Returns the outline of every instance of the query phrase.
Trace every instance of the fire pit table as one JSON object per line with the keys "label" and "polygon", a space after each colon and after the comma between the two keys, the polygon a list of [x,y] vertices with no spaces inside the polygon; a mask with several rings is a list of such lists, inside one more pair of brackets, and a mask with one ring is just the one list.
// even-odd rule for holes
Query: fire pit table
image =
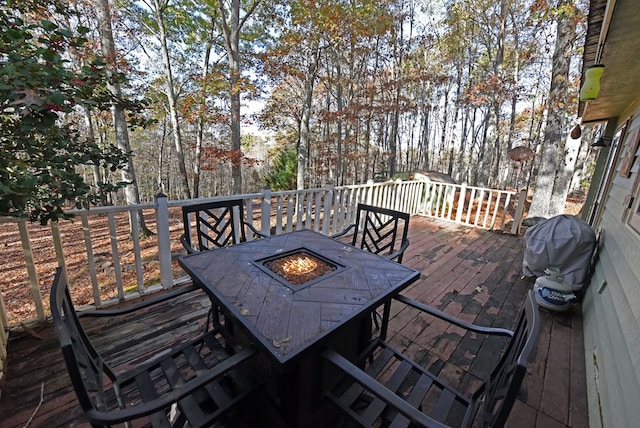
{"label": "fire pit table", "polygon": [[371,338],[371,312],[381,304],[390,302],[391,298],[420,277],[418,271],[309,230],[302,230],[181,257],[179,263],[195,282],[203,288],[232,324],[239,343],[252,342],[263,350],[265,371],[273,375],[272,391],[283,415],[291,426],[311,426],[316,412],[323,383],[321,365],[318,353],[326,344],[344,349],[346,354],[356,354]]}

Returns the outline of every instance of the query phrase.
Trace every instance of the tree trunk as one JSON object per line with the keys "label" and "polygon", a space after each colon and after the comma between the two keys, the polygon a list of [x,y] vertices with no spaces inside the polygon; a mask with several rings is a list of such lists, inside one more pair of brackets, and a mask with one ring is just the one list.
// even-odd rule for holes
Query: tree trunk
{"label": "tree trunk", "polygon": [[[193,197],[198,199],[199,195],[200,179],[201,171],[204,125],[205,121],[204,117],[206,113],[201,110],[197,121],[196,140],[194,168],[193,189]],[[213,33],[207,41],[203,62],[202,79],[201,98],[200,102],[204,105],[206,102],[206,93],[205,84],[209,71],[209,65],[210,55],[213,45],[213,38]],[[212,33],[213,31],[213,22],[212,24]]]}
{"label": "tree trunk", "polygon": [[569,193],[580,191],[582,181],[588,178],[590,174],[587,168],[590,150],[590,146],[588,142],[592,141],[593,127],[588,127],[582,131],[580,146],[574,172],[569,189]]}
{"label": "tree trunk", "polygon": [[[129,155],[125,166],[121,171],[122,180],[130,183],[124,189],[126,201],[128,205],[139,204],[140,200],[139,195],[131,148],[129,138],[125,112],[123,108],[119,104],[114,104],[111,109],[112,117],[114,125],[117,147]],[[97,10],[99,25],[99,29],[103,55],[111,70],[116,70],[116,55],[111,22],[111,14],[108,0],[99,0],[97,3]],[[119,82],[113,76],[109,76],[108,82],[108,90],[117,97],[121,97],[122,93]],[[138,217],[141,234],[146,235],[151,235],[152,233],[146,226],[142,212],[140,211]]]}
{"label": "tree trunk", "polygon": [[549,216],[556,216],[564,213],[568,191],[574,172],[581,140],[568,137],[565,143],[562,151],[564,155],[558,168],[552,194],[550,201]]}
{"label": "tree trunk", "polygon": [[171,123],[173,130],[173,137],[177,158],[180,177],[179,181],[181,194],[183,199],[190,199],[190,193],[180,129],[177,108],[177,101],[174,88],[174,83],[169,55],[168,51],[166,29],[164,23],[164,19],[163,10],[167,3],[160,4],[160,0],[154,0],[156,19],[158,25],[161,48],[167,88],[166,93],[168,100]]}
{"label": "tree trunk", "polygon": [[305,189],[304,177],[305,179],[306,163],[308,159],[309,145],[309,127],[313,97],[313,93],[320,55],[320,50],[317,45],[313,48],[312,57],[308,67],[306,79],[304,87],[305,95],[302,111],[300,129],[299,146],[297,160],[297,190]]}
{"label": "tree trunk", "polygon": [[248,18],[260,4],[261,0],[255,0],[240,21],[240,0],[231,0],[228,11],[223,0],[219,0],[217,5],[221,18],[221,27],[224,38],[227,55],[229,70],[230,115],[231,147],[233,152],[231,177],[233,194],[242,194],[242,163],[241,140],[241,90],[240,86],[241,66],[239,43],[241,29]]}
{"label": "tree trunk", "polygon": [[[95,185],[98,190],[100,198],[100,205],[106,205],[107,201],[107,196],[101,189],[101,185],[103,184],[103,180],[100,165],[95,164],[92,168],[92,173]],[[91,141],[95,141],[95,135],[92,117],[91,116],[91,111],[89,107],[83,104],[83,112],[85,119],[87,130],[87,138]]]}
{"label": "tree trunk", "polygon": [[[559,156],[565,154],[560,151],[560,145],[563,138],[563,133],[567,121],[566,114],[570,61],[573,50],[572,45],[576,37],[575,22],[571,13],[561,13],[558,19],[556,43],[553,56],[551,82],[548,100],[548,114],[545,128],[542,152],[533,199],[529,211],[528,216],[548,217],[564,210],[564,201],[559,202],[557,197],[554,202],[557,206],[551,207],[554,184],[558,170]],[[569,185],[568,181],[564,184],[560,183],[558,186]],[[565,6],[570,2],[564,1]]]}
{"label": "tree trunk", "polygon": [[[340,116],[337,120],[336,139],[337,145],[337,149],[336,170],[337,168],[336,184],[340,186],[344,185],[344,172],[343,170],[344,166],[342,140],[342,119]],[[336,110],[341,113],[343,109],[343,96],[342,73],[341,66],[338,62],[337,67],[336,97]]]}

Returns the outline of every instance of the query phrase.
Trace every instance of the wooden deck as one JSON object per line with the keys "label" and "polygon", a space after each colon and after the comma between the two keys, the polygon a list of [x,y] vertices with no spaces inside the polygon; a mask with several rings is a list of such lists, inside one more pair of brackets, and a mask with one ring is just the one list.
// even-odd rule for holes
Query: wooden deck
{"label": "wooden deck", "polygon": [[[409,296],[476,323],[510,328],[526,292],[532,285],[532,280],[522,280],[523,238],[413,216],[410,228],[411,245],[405,254],[404,263],[422,271],[422,277],[404,292]],[[589,427],[586,398],[585,366],[581,314],[577,304],[571,311],[561,314],[542,313],[542,326],[536,354],[507,425],[511,427]],[[45,324],[11,337],[8,350],[7,370],[0,400],[0,419],[2,427],[61,427],[86,425],[75,399],[52,326]],[[393,304],[389,336],[394,344],[462,388],[473,388],[495,361],[501,342],[480,341],[473,336],[462,336],[459,330],[452,328],[444,329],[440,323],[425,318],[398,303]],[[146,345],[159,342],[159,335],[168,340],[177,340],[200,329],[206,316],[209,299],[202,293],[194,293],[159,309],[122,320],[87,320],[87,329],[99,350],[105,350],[114,363],[123,367],[136,363],[128,357],[145,349],[144,359],[151,354]]]}

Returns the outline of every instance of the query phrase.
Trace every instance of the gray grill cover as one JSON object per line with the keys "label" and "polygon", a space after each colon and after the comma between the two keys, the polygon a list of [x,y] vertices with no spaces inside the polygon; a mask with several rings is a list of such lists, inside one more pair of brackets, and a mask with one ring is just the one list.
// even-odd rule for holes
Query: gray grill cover
{"label": "gray grill cover", "polygon": [[588,224],[575,216],[567,215],[560,215],[543,221],[528,229],[525,234],[525,247],[523,263],[523,272],[525,276],[533,276],[537,277],[544,276],[546,267],[556,267],[564,277],[564,282],[571,286],[575,292],[580,290],[586,283],[590,262],[596,239],[595,233]]}

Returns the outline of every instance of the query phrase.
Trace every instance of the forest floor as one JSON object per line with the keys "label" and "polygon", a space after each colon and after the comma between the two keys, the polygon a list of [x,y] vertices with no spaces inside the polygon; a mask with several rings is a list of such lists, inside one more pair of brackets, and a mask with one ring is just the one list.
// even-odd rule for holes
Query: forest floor
{"label": "forest floor", "polygon": [[586,198],[586,194],[580,193],[581,194],[570,195],[567,199],[565,207],[565,214],[576,215],[581,215],[584,204]]}

